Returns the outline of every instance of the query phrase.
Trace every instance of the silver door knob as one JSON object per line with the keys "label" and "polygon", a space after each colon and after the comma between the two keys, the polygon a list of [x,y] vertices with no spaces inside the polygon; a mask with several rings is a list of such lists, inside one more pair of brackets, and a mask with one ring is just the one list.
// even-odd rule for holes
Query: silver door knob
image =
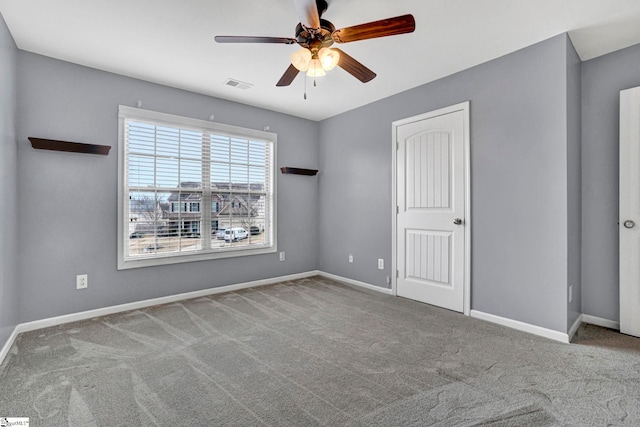
{"label": "silver door knob", "polygon": [[631,220],[625,220],[623,224],[625,228],[630,229],[634,227],[635,226],[635,222]]}
{"label": "silver door knob", "polygon": [[459,225],[462,224],[462,219],[460,218],[455,218],[453,221],[453,222],[455,225]]}

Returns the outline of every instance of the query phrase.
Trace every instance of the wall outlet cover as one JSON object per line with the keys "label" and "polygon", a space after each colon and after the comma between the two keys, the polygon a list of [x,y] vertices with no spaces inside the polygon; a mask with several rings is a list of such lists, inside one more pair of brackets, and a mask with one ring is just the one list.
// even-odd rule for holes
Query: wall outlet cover
{"label": "wall outlet cover", "polygon": [[76,278],[76,289],[86,289],[88,286],[88,277],[87,273],[82,275],[77,275]]}

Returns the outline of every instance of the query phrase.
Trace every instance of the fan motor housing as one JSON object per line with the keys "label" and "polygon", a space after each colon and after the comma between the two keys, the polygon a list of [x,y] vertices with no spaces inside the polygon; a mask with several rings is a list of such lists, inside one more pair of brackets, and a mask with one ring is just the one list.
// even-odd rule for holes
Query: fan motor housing
{"label": "fan motor housing", "polygon": [[320,20],[321,29],[315,31],[305,28],[300,22],[296,27],[296,37],[298,45],[311,49],[316,49],[318,50],[322,48],[331,46],[334,42],[332,38],[332,34],[335,30],[335,26],[330,22],[321,18]]}

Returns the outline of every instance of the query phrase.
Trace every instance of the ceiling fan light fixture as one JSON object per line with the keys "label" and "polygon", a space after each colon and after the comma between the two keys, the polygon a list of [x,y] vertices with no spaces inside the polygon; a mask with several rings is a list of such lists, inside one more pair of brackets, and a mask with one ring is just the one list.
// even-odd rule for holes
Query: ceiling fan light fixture
{"label": "ceiling fan light fixture", "polygon": [[318,51],[318,58],[321,63],[322,69],[328,71],[334,68],[338,64],[340,57],[339,51],[334,50],[324,47]]}
{"label": "ceiling fan light fixture", "polygon": [[325,76],[326,74],[325,70],[322,68],[322,64],[318,58],[313,58],[310,63],[306,75],[310,77],[318,77]]}
{"label": "ceiling fan light fixture", "polygon": [[263,36],[230,36],[216,35],[214,39],[218,43],[263,43],[274,44],[299,45],[302,49],[290,55],[291,62],[280,79],[275,85],[279,87],[289,86],[300,72],[304,72],[308,76],[317,77],[326,75],[326,71],[338,66],[363,83],[369,82],[376,77],[375,73],[343,51],[337,48],[328,49],[334,43],[344,43],[410,33],[415,31],[415,18],[410,14],[403,15],[338,29],[330,22],[321,18],[328,5],[328,0],[292,0],[297,10],[300,20],[295,29],[295,38]]}
{"label": "ceiling fan light fixture", "polygon": [[291,63],[294,67],[300,71],[304,72],[308,70],[312,57],[311,53],[307,48],[303,48],[295,52],[290,55]]}

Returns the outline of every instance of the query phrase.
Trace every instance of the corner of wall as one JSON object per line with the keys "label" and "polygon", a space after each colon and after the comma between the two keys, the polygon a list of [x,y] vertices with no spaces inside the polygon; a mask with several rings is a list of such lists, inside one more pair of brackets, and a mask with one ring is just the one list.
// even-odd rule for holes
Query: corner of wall
{"label": "corner of wall", "polygon": [[567,156],[567,258],[567,330],[570,330],[582,314],[582,282],[581,278],[582,268],[582,128],[582,86],[581,71],[582,63],[571,40],[567,34],[566,39],[566,60]]}
{"label": "corner of wall", "polygon": [[17,320],[18,290],[16,262],[18,241],[17,234],[17,149],[16,139],[17,121],[17,95],[16,91],[17,81],[17,47],[1,14],[0,17],[0,79],[0,183],[0,198],[3,204],[3,218],[0,227],[0,348],[4,349],[5,343],[10,343]]}

